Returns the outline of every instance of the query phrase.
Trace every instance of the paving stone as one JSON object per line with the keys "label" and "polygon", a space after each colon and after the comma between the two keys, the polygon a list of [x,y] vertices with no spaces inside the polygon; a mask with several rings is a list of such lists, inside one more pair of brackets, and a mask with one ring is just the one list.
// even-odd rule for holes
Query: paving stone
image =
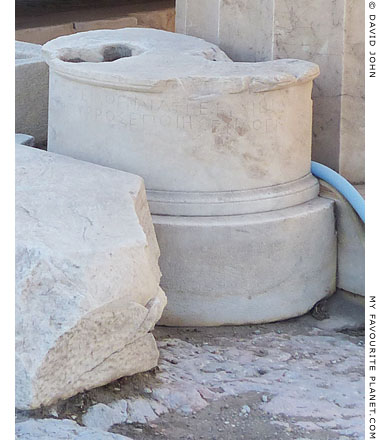
{"label": "paving stone", "polygon": [[80,426],[73,421],[69,420],[43,419],[36,420],[32,419],[16,424],[16,439],[21,440],[105,440],[133,440],[125,436],[120,435],[97,430]]}

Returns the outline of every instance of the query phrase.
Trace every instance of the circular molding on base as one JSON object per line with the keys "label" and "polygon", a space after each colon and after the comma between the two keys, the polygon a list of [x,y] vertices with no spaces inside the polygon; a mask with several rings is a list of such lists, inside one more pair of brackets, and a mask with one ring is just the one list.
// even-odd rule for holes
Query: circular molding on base
{"label": "circular molding on base", "polygon": [[163,191],[147,190],[147,195],[150,208],[152,214],[161,215],[186,216],[213,216],[250,214],[270,211],[282,209],[301,204],[311,200],[318,196],[319,190],[319,184],[316,178],[309,174],[302,178],[283,184],[243,191],[213,192],[201,192]]}

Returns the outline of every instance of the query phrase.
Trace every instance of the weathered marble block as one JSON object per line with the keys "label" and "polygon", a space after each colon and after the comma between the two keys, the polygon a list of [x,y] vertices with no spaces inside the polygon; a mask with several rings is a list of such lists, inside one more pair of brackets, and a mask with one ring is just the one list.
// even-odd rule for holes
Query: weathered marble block
{"label": "weathered marble block", "polygon": [[[148,199],[162,252],[160,262],[169,303],[161,322],[177,325],[259,322],[289,317],[307,311],[316,301],[335,290],[335,236],[331,202],[317,200],[319,189],[318,182],[310,173],[312,110],[311,92],[313,79],[320,73],[316,64],[292,59],[258,63],[234,63],[215,45],[193,37],[147,29],[125,29],[116,31],[96,31],[59,38],[44,45],[43,53],[50,67],[49,150],[141,175],[146,182]],[[277,252],[287,263],[276,267],[278,282],[271,284],[270,254]],[[222,305],[236,304],[235,313],[222,312]],[[302,235],[307,238],[307,248],[294,246]],[[288,307],[282,307],[289,291],[294,292]],[[312,226],[318,228],[313,237],[308,236]],[[266,270],[251,270],[253,265]],[[320,230],[314,221],[320,220]],[[320,255],[326,260],[320,265]],[[196,316],[203,306],[205,311]]]}
{"label": "weathered marble block", "polygon": [[137,176],[16,144],[16,407],[23,409],[35,408],[41,405],[48,405],[87,389],[106,384],[120,377],[151,369],[158,364],[158,351],[151,330],[159,318],[166,303],[165,295],[159,286],[160,272],[157,261],[159,252],[147,203],[142,179]]}
{"label": "weathered marble block", "polygon": [[176,0],[176,32],[203,38],[217,45],[235,61],[264,61],[282,58],[297,58],[317,63],[321,71],[320,77],[316,79],[314,88],[313,159],[321,162],[333,168],[355,184],[365,180],[364,159],[364,7],[362,2],[353,0],[321,0],[317,2],[301,0],[241,0],[237,1],[223,0]]}
{"label": "weathered marble block", "polygon": [[37,145],[46,145],[47,138],[48,116],[48,67],[42,58],[40,45],[16,41],[15,48],[15,125],[16,133],[27,133],[33,136]]}
{"label": "weathered marble block", "polygon": [[338,256],[337,287],[346,291],[360,295],[365,297],[365,226],[348,201],[328,183],[320,180],[320,196],[334,201],[335,205],[335,210],[336,224],[338,243]]}

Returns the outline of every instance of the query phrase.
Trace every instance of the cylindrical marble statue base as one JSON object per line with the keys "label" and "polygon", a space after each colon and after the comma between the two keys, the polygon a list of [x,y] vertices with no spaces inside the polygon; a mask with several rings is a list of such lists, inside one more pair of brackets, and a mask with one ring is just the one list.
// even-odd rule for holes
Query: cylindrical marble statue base
{"label": "cylindrical marble statue base", "polygon": [[162,285],[168,297],[168,305],[160,323],[170,325],[212,325],[268,322],[302,314],[335,289],[336,245],[332,202],[318,199],[318,181],[310,175],[312,103],[311,98],[312,81],[319,73],[318,65],[298,60],[279,60],[262,63],[234,63],[216,46],[196,38],[149,29],[124,29],[115,31],[96,31],[62,37],[47,43],[42,49],[50,68],[50,90],[48,150],[137,174],[143,177],[161,251]]}
{"label": "cylindrical marble statue base", "polygon": [[336,257],[336,245],[334,224],[333,203],[324,199],[316,198],[311,201],[294,207],[262,213],[230,216],[196,217],[152,216],[161,251],[160,264],[163,275],[161,282],[162,287],[169,297],[167,306],[160,321],[163,325],[205,326],[270,322],[301,315],[311,309],[317,301],[335,291]]}

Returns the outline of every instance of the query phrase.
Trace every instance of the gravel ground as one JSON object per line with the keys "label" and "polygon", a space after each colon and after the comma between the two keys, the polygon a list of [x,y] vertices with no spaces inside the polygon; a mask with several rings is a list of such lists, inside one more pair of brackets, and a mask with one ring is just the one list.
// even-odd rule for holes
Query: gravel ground
{"label": "gravel ground", "polygon": [[[69,419],[89,430],[83,438],[98,440],[107,439],[110,432],[136,440],[164,439],[169,440],[187,439],[222,440],[236,439],[281,440],[364,439],[364,354],[363,307],[350,304],[353,314],[335,300],[335,308],[318,307],[317,320],[311,315],[278,323],[261,325],[233,326],[213,328],[173,328],[157,327],[154,331],[160,350],[159,366],[152,371],[121,379],[106,386],[80,394],[53,407],[31,412],[17,412],[16,421],[21,422],[36,419],[52,420]],[[28,428],[26,424],[19,432],[18,438],[27,440],[47,438],[47,430],[33,436],[26,436]],[[338,315],[340,310],[345,310],[346,320]]]}

